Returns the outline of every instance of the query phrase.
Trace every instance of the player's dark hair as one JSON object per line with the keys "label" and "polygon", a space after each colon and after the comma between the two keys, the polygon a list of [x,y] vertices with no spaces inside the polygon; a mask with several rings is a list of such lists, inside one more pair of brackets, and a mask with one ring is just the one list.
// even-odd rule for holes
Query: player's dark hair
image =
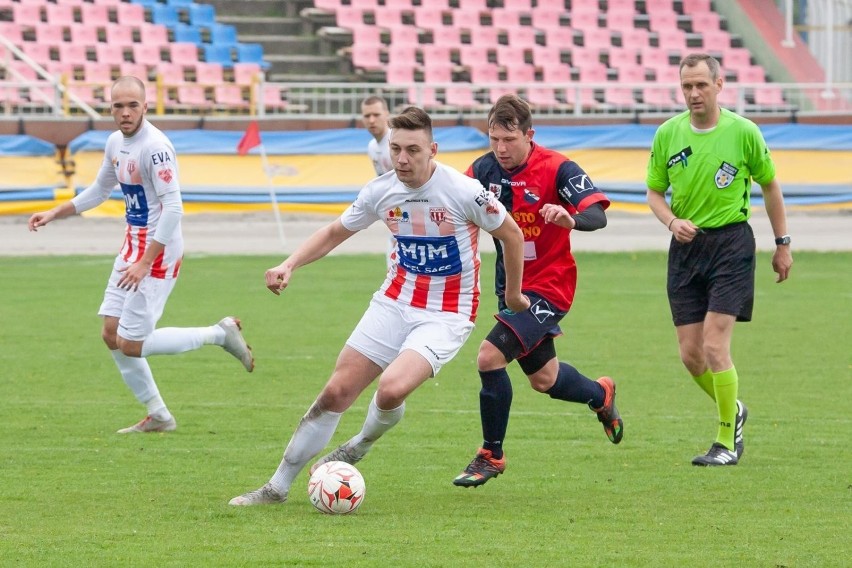
{"label": "player's dark hair", "polygon": [[499,126],[509,131],[519,129],[524,135],[532,126],[532,120],[530,107],[527,102],[523,100],[515,94],[507,94],[500,97],[489,112],[487,120],[489,129],[493,126]]}
{"label": "player's dark hair", "polygon": [[705,53],[696,53],[686,56],[681,62],[679,68],[679,72],[682,72],[683,68],[686,67],[692,68],[697,66],[700,62],[705,62],[710,73],[712,81],[716,81],[720,75],[720,63],[712,56]]}
{"label": "player's dark hair", "polygon": [[422,130],[426,131],[431,142],[432,140],[432,122],[430,117],[423,109],[413,106],[409,106],[401,111],[400,113],[389,120],[389,127],[395,130]]}
{"label": "player's dark hair", "polygon": [[370,105],[380,103],[386,111],[388,107],[386,100],[382,97],[377,95],[370,95],[362,101],[361,105]]}

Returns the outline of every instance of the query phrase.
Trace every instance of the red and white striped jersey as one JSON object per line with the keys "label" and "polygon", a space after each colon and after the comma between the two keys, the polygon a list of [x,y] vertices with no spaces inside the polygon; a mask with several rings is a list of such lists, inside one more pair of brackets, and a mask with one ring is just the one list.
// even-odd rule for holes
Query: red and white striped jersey
{"label": "red and white striped jersey", "polygon": [[352,231],[363,230],[376,221],[383,221],[397,240],[395,264],[389,269],[387,278],[377,293],[410,306],[427,310],[459,313],[474,321],[479,303],[480,287],[480,261],[479,246],[480,228],[490,232],[500,227],[506,216],[505,207],[478,182],[439,162],[429,181],[420,188],[410,189],[400,182],[394,171],[383,175],[365,185],[356,199],[341,216],[343,226]]}
{"label": "red and white striped jersey", "polygon": [[[127,225],[124,242],[118,256],[129,265],[142,257],[149,242],[154,236],[163,208],[159,197],[172,192],[180,192],[177,161],[173,146],[165,134],[144,119],[141,128],[131,137],[126,137],[119,131],[112,133],[106,142],[104,160],[93,186],[85,191],[94,190],[102,199],[96,203],[86,200],[81,200],[79,195],[73,200],[79,213],[107,199],[117,184],[125,201]],[[183,253],[184,243],[179,224],[164,251],[155,261],[151,270],[151,276],[157,278],[177,278]]]}

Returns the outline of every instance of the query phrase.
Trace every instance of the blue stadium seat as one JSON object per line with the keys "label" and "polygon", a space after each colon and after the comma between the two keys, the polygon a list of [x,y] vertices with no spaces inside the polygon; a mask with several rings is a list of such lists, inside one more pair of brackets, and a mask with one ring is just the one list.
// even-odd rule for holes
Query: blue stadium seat
{"label": "blue stadium seat", "polygon": [[165,25],[170,28],[175,26],[180,23],[180,19],[178,10],[176,7],[162,4],[154,4],[150,7],[151,9],[152,23]]}
{"label": "blue stadium seat", "polygon": [[195,2],[193,0],[167,0],[166,3],[168,5],[178,7],[188,7]]}
{"label": "blue stadium seat", "polygon": [[263,59],[263,48],[261,44],[255,43],[240,43],[236,45],[237,61],[241,63],[255,63],[261,66],[262,70],[267,70],[271,65]]}
{"label": "blue stadium seat", "polygon": [[217,63],[227,68],[231,68],[234,63],[232,52],[233,46],[229,45],[206,44],[203,46],[204,52],[204,61],[210,63]]}
{"label": "blue stadium seat", "polygon": [[192,3],[189,7],[189,23],[194,26],[199,26],[211,28],[215,23],[215,7],[211,5]]}
{"label": "blue stadium seat", "polygon": [[203,42],[201,32],[198,28],[191,25],[179,24],[173,28],[174,39],[172,40],[175,42],[194,43],[200,46]]}
{"label": "blue stadium seat", "polygon": [[235,26],[226,24],[214,24],[210,29],[210,43],[218,45],[225,45],[232,46],[238,44],[237,34]]}

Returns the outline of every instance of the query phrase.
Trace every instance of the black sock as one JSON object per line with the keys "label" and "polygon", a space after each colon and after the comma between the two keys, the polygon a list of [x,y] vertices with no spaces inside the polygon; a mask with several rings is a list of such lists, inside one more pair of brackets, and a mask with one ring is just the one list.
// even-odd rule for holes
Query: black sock
{"label": "black sock", "polygon": [[482,384],[482,388],[480,392],[480,409],[483,437],[483,448],[492,452],[492,456],[496,459],[502,458],[503,454],[502,444],[506,433],[513,394],[511,382],[507,372],[505,368],[496,370],[479,372]]}
{"label": "black sock", "polygon": [[551,398],[568,401],[587,404],[592,408],[599,408],[604,405],[605,391],[600,384],[584,376],[575,367],[560,361],[558,374],[555,384],[546,392]]}

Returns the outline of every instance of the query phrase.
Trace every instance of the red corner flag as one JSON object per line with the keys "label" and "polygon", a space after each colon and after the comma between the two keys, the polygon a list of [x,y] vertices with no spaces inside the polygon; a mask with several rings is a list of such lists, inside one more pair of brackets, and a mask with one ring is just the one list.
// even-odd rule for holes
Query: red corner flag
{"label": "red corner flag", "polygon": [[261,144],[260,132],[256,121],[252,121],[249,125],[246,131],[237,146],[237,151],[239,155],[243,155],[248,154],[249,150]]}

